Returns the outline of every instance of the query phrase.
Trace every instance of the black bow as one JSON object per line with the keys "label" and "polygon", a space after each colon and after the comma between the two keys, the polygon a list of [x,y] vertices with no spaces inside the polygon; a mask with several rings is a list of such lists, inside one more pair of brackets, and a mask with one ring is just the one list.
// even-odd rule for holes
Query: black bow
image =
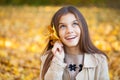
{"label": "black bow", "polygon": [[[69,71],[76,71],[76,67],[77,69],[76,64],[70,64],[68,68],[71,70]],[[79,73],[82,69],[83,65],[81,64],[79,64]]]}

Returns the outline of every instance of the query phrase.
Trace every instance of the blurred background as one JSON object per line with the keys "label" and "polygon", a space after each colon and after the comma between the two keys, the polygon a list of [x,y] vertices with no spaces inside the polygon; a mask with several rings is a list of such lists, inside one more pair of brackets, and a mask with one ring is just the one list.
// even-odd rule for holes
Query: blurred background
{"label": "blurred background", "polygon": [[47,39],[45,35],[47,32],[48,34],[47,26],[50,24],[51,18],[56,11],[60,8],[65,5],[73,5],[75,6],[82,12],[86,19],[88,24],[91,37],[93,42],[97,47],[105,52],[109,57],[109,71],[110,79],[113,80],[120,80],[120,0],[0,0],[0,80],[38,80],[40,69],[40,56],[42,53],[47,43],[46,41]]}

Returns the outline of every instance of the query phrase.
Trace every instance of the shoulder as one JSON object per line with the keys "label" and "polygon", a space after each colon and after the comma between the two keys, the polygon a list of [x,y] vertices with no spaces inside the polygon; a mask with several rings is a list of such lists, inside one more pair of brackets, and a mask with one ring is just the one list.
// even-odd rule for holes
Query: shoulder
{"label": "shoulder", "polygon": [[95,54],[91,53],[85,53],[85,57],[84,62],[85,67],[96,67],[98,65],[102,64],[102,63],[107,61],[107,59],[105,55],[104,54],[94,53]]}
{"label": "shoulder", "polygon": [[97,54],[94,54],[96,61],[97,65],[99,66],[103,66],[108,64],[107,58],[104,54],[100,54],[96,53]]}
{"label": "shoulder", "polygon": [[106,61],[107,59],[107,58],[104,54],[100,54],[96,53],[97,54],[94,54],[96,60],[100,62]]}

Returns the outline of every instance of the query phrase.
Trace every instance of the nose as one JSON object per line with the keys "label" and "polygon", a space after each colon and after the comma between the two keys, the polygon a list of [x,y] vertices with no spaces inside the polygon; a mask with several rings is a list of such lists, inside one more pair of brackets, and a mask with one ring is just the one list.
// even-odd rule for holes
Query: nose
{"label": "nose", "polygon": [[69,33],[73,33],[73,28],[70,26],[68,26],[66,31],[69,35]]}

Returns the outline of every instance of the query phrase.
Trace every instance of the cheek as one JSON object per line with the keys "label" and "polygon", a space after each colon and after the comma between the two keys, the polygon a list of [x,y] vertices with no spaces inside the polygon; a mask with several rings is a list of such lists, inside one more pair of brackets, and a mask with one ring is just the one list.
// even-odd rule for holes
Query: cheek
{"label": "cheek", "polygon": [[65,33],[62,29],[62,32],[60,29],[59,34],[60,39],[63,39],[65,34]]}
{"label": "cheek", "polygon": [[79,38],[80,40],[81,35],[81,31],[78,27],[78,29],[75,30],[77,31],[75,31],[77,35]]}
{"label": "cheek", "polygon": [[76,30],[79,35],[81,34],[81,32],[80,28],[77,28]]}
{"label": "cheek", "polygon": [[80,37],[81,34],[81,31],[79,29],[78,33]]}

